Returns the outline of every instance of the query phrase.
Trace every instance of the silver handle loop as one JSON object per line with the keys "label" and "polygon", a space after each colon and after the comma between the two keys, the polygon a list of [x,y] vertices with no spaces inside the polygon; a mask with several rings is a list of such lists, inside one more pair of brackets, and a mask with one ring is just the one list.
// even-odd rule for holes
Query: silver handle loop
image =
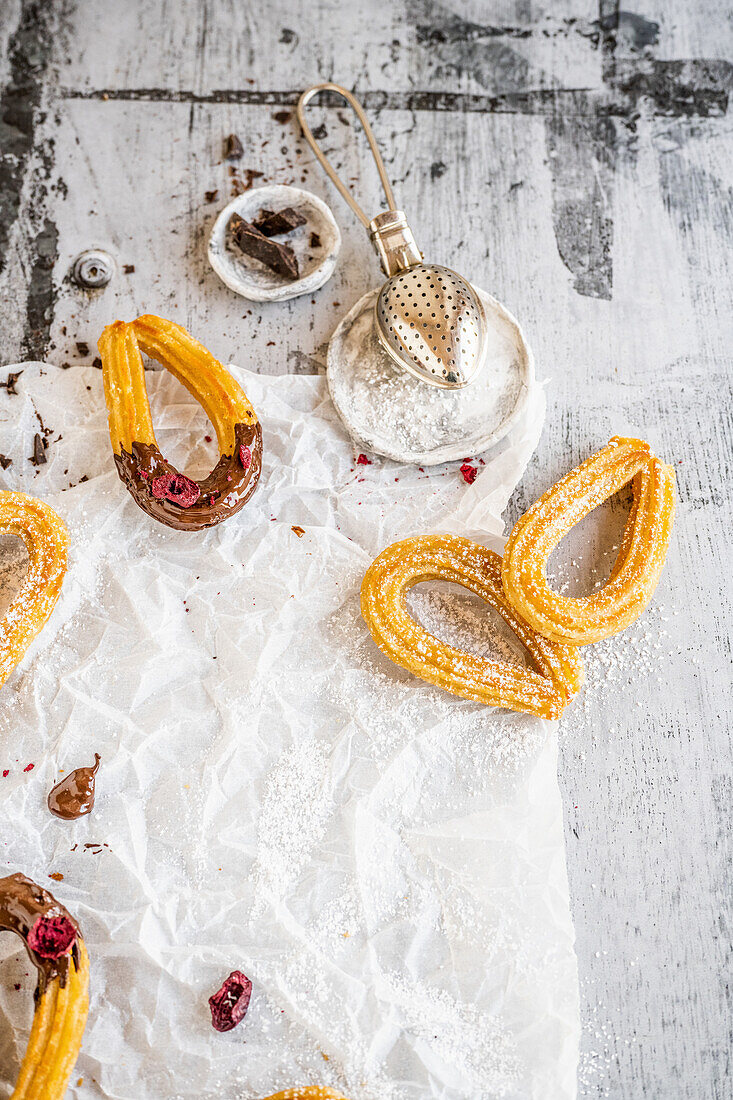
{"label": "silver handle loop", "polygon": [[333,92],[345,99],[355,112],[367,138],[379,175],[390,210],[395,210],[396,205],[390,182],[372,130],[361,105],[351,92],[335,83],[325,82],[311,87],[302,93],[297,104],[296,114],[306,140],[312,149],[329,178],[364,226],[369,230],[371,222],[337,174],[319,146],[305,118],[305,108],[314,96],[323,91]]}

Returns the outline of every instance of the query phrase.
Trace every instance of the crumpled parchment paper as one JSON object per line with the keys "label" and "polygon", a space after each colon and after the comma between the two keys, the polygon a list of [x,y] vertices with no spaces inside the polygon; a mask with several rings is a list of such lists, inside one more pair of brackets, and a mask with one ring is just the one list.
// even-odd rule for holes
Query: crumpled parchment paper
{"label": "crumpled parchment paper", "polygon": [[[68,522],[72,545],[69,571],[56,612],[0,694],[0,812],[0,874],[21,870],[50,887],[80,920],[92,959],[91,1012],[69,1096],[157,1100],[263,1097],[292,1084],[331,1083],[353,1100],[549,1100],[574,1096],[579,1017],[553,724],[456,699],[395,668],[374,645],[359,614],[359,584],[369,562],[388,542],[442,528],[491,540],[502,533],[500,514],[536,443],[545,411],[542,390],[536,386],[526,412],[469,489],[454,465],[425,472],[379,460],[360,465],[318,377],[260,377],[235,369],[263,422],[265,456],[260,488],[240,515],[206,533],[179,533],[157,525],[138,509],[113,470],[99,370],[24,364],[17,395],[0,393],[0,452],[14,460],[3,474],[4,486],[45,497]],[[159,442],[170,459],[194,473],[210,468],[215,454],[203,412],[164,371],[148,377]],[[15,936],[0,936],[0,1093],[9,1094],[27,1038],[34,976]],[[511,654],[517,649],[467,597],[435,588],[414,594],[414,613],[449,637]],[[91,763],[100,752],[96,810],[76,823],[59,822],[45,808],[46,794],[64,770]],[[246,1021],[227,1035],[212,1031],[207,1000],[233,968],[246,972],[255,988]],[[0,596],[4,608],[24,567],[24,550],[4,536]],[[28,460],[42,423],[48,433],[47,463],[36,469]]]}

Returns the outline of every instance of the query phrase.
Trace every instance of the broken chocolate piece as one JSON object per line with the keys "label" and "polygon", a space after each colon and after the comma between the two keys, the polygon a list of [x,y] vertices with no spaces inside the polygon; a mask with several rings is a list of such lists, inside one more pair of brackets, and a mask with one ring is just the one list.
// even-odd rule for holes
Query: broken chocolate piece
{"label": "broken chocolate piece", "polygon": [[224,158],[228,160],[238,160],[243,156],[244,150],[241,142],[235,134],[231,134],[225,139],[224,146]]}
{"label": "broken chocolate piece", "polygon": [[12,458],[9,457],[3,454],[0,454],[0,466],[4,470],[8,468],[12,463]]}
{"label": "broken chocolate piece", "polygon": [[123,272],[126,274],[131,274],[135,272],[135,264],[123,264]]}
{"label": "broken chocolate piece", "polygon": [[321,245],[321,238],[319,234],[315,232],[311,232],[309,242],[311,248],[319,248]]}
{"label": "broken chocolate piece", "polygon": [[84,342],[77,341],[76,346],[77,352],[82,356],[88,356],[90,352],[88,343]]}
{"label": "broken chocolate piece", "polygon": [[30,461],[35,465],[38,466],[47,462],[45,451],[46,444],[39,433],[36,433],[34,437],[34,451],[33,456],[30,457]]}
{"label": "broken chocolate piece", "polygon": [[261,233],[254,225],[245,221],[235,213],[230,220],[229,225],[234,240],[243,253],[261,262],[274,271],[289,279],[297,279],[299,274],[297,260],[291,247],[275,241]]}
{"label": "broken chocolate piece", "polygon": [[217,199],[218,195],[218,189],[214,190],[205,192],[204,197],[206,203],[212,203]]}
{"label": "broken chocolate piece", "polygon": [[298,211],[291,207],[287,207],[279,211],[274,211],[262,209],[252,223],[259,231],[267,237],[288,233],[298,226],[306,224],[306,218]]}

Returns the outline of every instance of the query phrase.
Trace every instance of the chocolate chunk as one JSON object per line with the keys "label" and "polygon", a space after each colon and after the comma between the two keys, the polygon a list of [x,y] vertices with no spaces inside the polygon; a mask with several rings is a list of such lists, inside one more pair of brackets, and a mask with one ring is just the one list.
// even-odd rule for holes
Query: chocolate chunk
{"label": "chocolate chunk", "polygon": [[218,194],[218,189],[214,190],[205,192],[204,197],[206,203],[211,203],[217,200]]}
{"label": "chocolate chunk", "polygon": [[298,265],[294,252],[288,245],[277,242],[267,237],[251,224],[245,221],[238,215],[234,214],[230,220],[229,225],[233,238],[243,253],[260,261],[272,270],[289,279],[296,279],[298,275]]}
{"label": "chocolate chunk", "polygon": [[8,468],[12,463],[12,459],[4,454],[0,454],[0,466],[4,470]]}
{"label": "chocolate chunk", "polygon": [[288,233],[298,226],[306,224],[306,218],[298,211],[291,207],[287,207],[279,211],[274,212],[269,210],[262,209],[252,223],[259,231],[267,237]]}
{"label": "chocolate chunk", "polygon": [[126,274],[131,274],[135,272],[135,264],[124,264],[123,267],[123,272]]}
{"label": "chocolate chunk", "polygon": [[84,342],[76,342],[76,348],[78,352],[81,356],[88,356],[90,352],[88,343]]}
{"label": "chocolate chunk", "polygon": [[311,248],[319,248],[322,242],[319,234],[315,232],[311,232],[309,242]]}
{"label": "chocolate chunk", "polygon": [[224,158],[228,160],[238,160],[243,156],[244,150],[241,142],[235,134],[231,134],[225,139],[224,146]]}
{"label": "chocolate chunk", "polygon": [[39,433],[36,433],[34,439],[34,453],[30,460],[34,465],[38,466],[47,462],[45,451],[46,444]]}
{"label": "chocolate chunk", "polygon": [[93,361],[93,367],[100,369],[102,368],[102,363],[101,358],[97,357],[95,357]]}
{"label": "chocolate chunk", "polygon": [[23,372],[19,371],[17,372],[10,372],[5,383],[1,383],[5,387],[8,394],[17,394],[16,383]]}

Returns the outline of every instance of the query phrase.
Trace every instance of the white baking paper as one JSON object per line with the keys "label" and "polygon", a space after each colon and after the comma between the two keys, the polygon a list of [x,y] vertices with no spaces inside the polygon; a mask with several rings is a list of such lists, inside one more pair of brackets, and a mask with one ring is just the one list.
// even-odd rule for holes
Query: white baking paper
{"label": "white baking paper", "polygon": [[[235,369],[263,421],[265,456],[260,487],[242,513],[206,533],[178,533],[158,525],[137,508],[114,472],[99,370],[25,364],[16,395],[0,393],[0,453],[12,458],[3,484],[45,497],[67,521],[71,536],[70,568],[55,613],[0,696],[0,874],[20,870],[49,886],[80,920],[92,960],[90,1017],[68,1096],[149,1100],[259,1098],[294,1084],[331,1083],[352,1100],[547,1100],[574,1097],[579,1015],[553,724],[455,699],[396,668],[376,649],[359,614],[359,586],[367,565],[386,544],[408,535],[445,528],[488,539],[501,533],[500,514],[536,443],[545,411],[541,389],[470,489],[455,465],[422,471],[378,460],[360,465],[319,377],[258,377]],[[162,450],[191,473],[209,469],[216,455],[200,408],[167,373],[153,373],[149,386]],[[8,1095],[27,1039],[34,977],[17,938],[0,935],[0,1078]],[[517,650],[466,597],[436,588],[414,593],[413,608],[424,622],[479,649]],[[94,751],[102,755],[95,812],[72,824],[51,817],[44,800],[61,771],[92,763]],[[233,968],[245,971],[255,986],[247,1018],[225,1036],[212,1030],[207,1000]],[[6,535],[2,562],[6,603],[23,568],[23,554]],[[46,464],[36,469],[28,460],[41,424],[49,431]]]}

